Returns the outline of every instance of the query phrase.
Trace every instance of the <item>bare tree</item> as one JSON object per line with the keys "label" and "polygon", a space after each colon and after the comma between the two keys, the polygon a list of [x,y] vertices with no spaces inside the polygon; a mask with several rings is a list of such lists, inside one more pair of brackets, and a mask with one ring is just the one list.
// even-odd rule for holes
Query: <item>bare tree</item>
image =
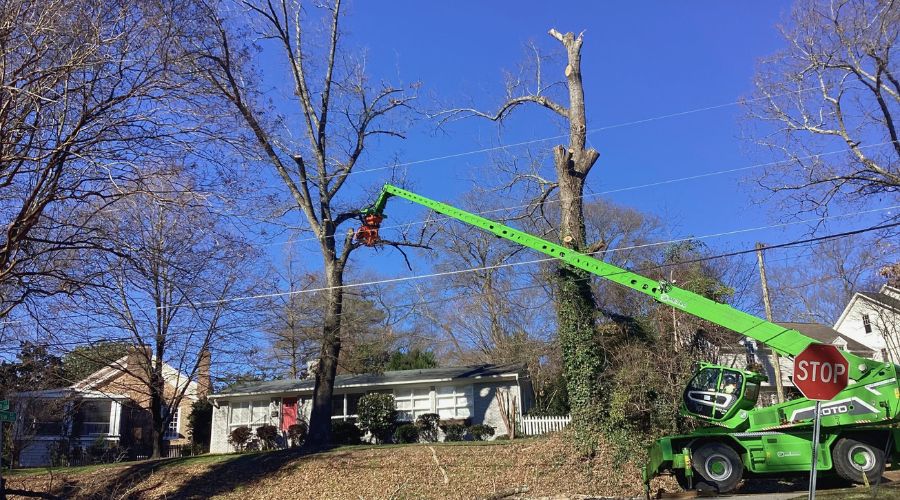
{"label": "bare tree", "polygon": [[86,250],[107,247],[97,239],[96,216],[125,194],[121,188],[143,175],[133,160],[159,152],[165,139],[172,139],[172,117],[163,104],[173,91],[173,62],[169,57],[169,46],[179,34],[180,11],[166,2],[141,2],[128,0],[68,2],[58,1],[8,0],[0,10],[0,318],[7,316],[13,308],[30,299],[72,292],[91,280],[84,275]]}
{"label": "bare tree", "polygon": [[[197,58],[200,71],[209,82],[214,93],[226,101],[238,116],[238,121],[252,137],[265,162],[277,173],[319,244],[327,293],[318,364],[316,369],[309,443],[314,446],[330,441],[331,399],[341,346],[344,274],[351,254],[359,245],[353,241],[352,230],[343,229],[357,218],[367,202],[346,200],[347,182],[368,147],[380,138],[403,138],[396,122],[415,99],[415,86],[404,88],[385,83],[375,84],[367,79],[365,63],[344,46],[341,29],[342,5],[339,0],[318,3],[315,9],[304,8],[301,2],[289,0],[244,1],[247,16],[227,19],[225,9],[209,11],[207,21],[211,27],[208,38],[201,42]],[[290,116],[263,106],[260,90],[253,85],[259,80],[252,72],[252,44],[258,41],[282,55],[282,62],[288,73],[282,80],[290,86],[291,96],[281,109],[290,108]],[[321,38],[308,34],[306,28],[317,20],[328,27]],[[249,18],[256,31],[243,30],[239,24]],[[400,246],[397,242],[384,241],[385,245]]]}
{"label": "bare tree", "polygon": [[786,261],[777,254],[771,259],[775,264],[769,274],[774,284],[771,290],[776,298],[774,312],[776,320],[816,322],[832,325],[856,292],[876,288],[879,281],[875,271],[889,263],[891,258],[896,258],[889,241],[881,234],[862,234],[849,237],[823,241],[804,250],[801,254],[808,259],[805,266],[790,265],[793,259]]}
{"label": "bare tree", "polygon": [[[788,201],[798,203],[801,209],[823,211],[834,202],[871,202],[875,200],[896,200],[900,182],[900,143],[897,116],[900,110],[900,67],[897,63],[897,41],[900,34],[900,4],[893,0],[803,0],[796,2],[786,25],[780,28],[788,47],[761,63],[756,79],[756,94],[748,103],[754,140],[784,157],[786,161],[768,168],[759,181],[772,192],[786,195]],[[845,150],[845,154],[822,154]]]}
{"label": "bare tree", "polygon": [[[555,178],[547,178],[528,171],[520,179],[537,183],[541,192],[535,203],[544,203],[554,192],[559,200],[559,220],[555,228],[556,236],[563,245],[577,251],[592,253],[603,248],[606,242],[588,243],[585,226],[583,197],[586,179],[599,156],[597,151],[587,146],[587,123],[581,65],[582,34],[564,33],[551,29],[548,34],[562,45],[566,54],[565,79],[566,96],[559,98],[551,97],[551,91],[560,86],[557,81],[547,84],[543,77],[541,64],[544,58],[535,50],[534,76],[530,78],[511,77],[507,83],[507,99],[496,112],[489,113],[470,108],[451,109],[442,113],[444,121],[465,117],[479,117],[502,122],[515,109],[526,104],[541,106],[565,122],[569,130],[569,144],[553,147]],[[602,388],[601,374],[607,362],[600,343],[596,342],[596,306],[588,273],[566,265],[560,265],[556,272],[556,293],[557,322],[574,421],[582,426],[600,420],[599,416]]]}
{"label": "bare tree", "polygon": [[[226,356],[238,332],[246,332],[246,323],[254,321],[250,301],[234,299],[253,293],[255,284],[251,271],[256,254],[241,238],[226,231],[228,225],[217,208],[209,187],[179,167],[173,167],[166,173],[150,177],[140,186],[131,186],[135,194],[122,201],[117,211],[105,219],[104,237],[115,244],[119,251],[100,255],[95,265],[102,270],[93,286],[86,288],[67,306],[84,315],[60,323],[57,327],[65,336],[61,341],[121,338],[134,346],[127,362],[119,367],[135,380],[142,389],[132,396],[136,403],[148,410],[152,429],[152,452],[154,457],[160,457],[166,428],[182,402],[192,380],[197,380],[210,361],[204,356]],[[166,363],[179,373],[167,372]]]}

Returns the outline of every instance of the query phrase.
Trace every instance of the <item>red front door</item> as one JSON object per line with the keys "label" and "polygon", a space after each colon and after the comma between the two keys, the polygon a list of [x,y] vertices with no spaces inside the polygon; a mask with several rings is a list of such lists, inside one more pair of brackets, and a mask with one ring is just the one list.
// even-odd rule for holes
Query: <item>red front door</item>
{"label": "red front door", "polygon": [[282,411],[281,430],[286,432],[290,426],[297,423],[297,405],[298,401],[297,398],[284,398],[282,402]]}

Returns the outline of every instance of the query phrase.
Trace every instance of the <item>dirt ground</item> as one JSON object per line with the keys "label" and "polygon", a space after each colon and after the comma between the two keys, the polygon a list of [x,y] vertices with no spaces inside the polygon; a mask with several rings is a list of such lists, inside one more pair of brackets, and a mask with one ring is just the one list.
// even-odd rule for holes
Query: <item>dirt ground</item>
{"label": "dirt ground", "polygon": [[[238,455],[197,457],[94,468],[77,471],[12,475],[7,487],[48,493],[57,497],[92,499],[124,498],[147,499],[167,498],[300,499],[344,499],[349,498],[386,499],[439,498],[455,499],[523,497],[574,497],[578,496],[631,498],[643,496],[639,463],[615,463],[610,450],[600,450],[596,459],[582,459],[561,435],[503,442],[344,447],[325,452],[303,455],[293,450]],[[675,487],[667,477],[656,481],[671,490]]]}

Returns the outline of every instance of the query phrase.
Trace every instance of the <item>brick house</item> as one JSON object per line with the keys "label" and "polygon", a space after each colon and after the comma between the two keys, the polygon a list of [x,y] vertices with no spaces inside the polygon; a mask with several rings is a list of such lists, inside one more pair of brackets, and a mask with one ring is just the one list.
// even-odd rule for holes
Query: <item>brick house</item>
{"label": "brick house", "polygon": [[[76,461],[113,461],[142,458],[149,455],[152,449],[152,433],[149,392],[145,382],[148,356],[138,351],[133,351],[69,386],[58,389],[16,393],[12,399],[20,416],[13,430],[19,466],[26,467],[45,466],[59,461],[60,455],[86,457],[88,450],[102,450],[107,456],[88,457]],[[209,391],[209,354],[202,357],[198,371],[201,375],[199,383],[168,364],[163,363],[163,377],[165,381],[165,401],[174,401],[177,393],[184,393],[163,438],[170,447],[189,443],[187,423],[192,404]]]}

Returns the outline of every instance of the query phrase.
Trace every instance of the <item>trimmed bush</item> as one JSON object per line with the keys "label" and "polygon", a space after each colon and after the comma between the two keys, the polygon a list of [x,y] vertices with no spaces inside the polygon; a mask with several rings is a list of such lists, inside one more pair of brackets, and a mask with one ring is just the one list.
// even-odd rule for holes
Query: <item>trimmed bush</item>
{"label": "trimmed bush", "polygon": [[331,429],[332,438],[331,440],[333,444],[346,445],[353,445],[360,444],[362,434],[359,428],[352,422],[337,420],[332,422]]}
{"label": "trimmed bush", "polygon": [[403,424],[396,429],[393,435],[393,439],[395,443],[417,443],[420,435],[418,427],[414,424]]}
{"label": "trimmed bush", "polygon": [[261,447],[265,450],[273,449],[277,446],[278,428],[273,425],[264,425],[257,428],[256,433],[261,442]]}
{"label": "trimmed bush", "polygon": [[228,438],[229,444],[233,445],[238,452],[242,452],[246,450],[247,445],[252,437],[252,432],[250,428],[246,426],[241,426],[232,430]]}
{"label": "trimmed bush", "polygon": [[416,425],[418,428],[420,438],[427,442],[435,442],[439,440],[438,426],[440,419],[439,415],[435,413],[427,413],[419,416],[416,420]]}
{"label": "trimmed bush", "polygon": [[287,431],[291,446],[294,447],[298,446],[304,442],[307,436],[308,430],[308,424],[303,420],[299,420],[298,422],[289,426]]}
{"label": "trimmed bush", "polygon": [[466,426],[460,423],[449,423],[441,425],[441,429],[444,433],[444,441],[448,442],[463,441],[466,433]]}
{"label": "trimmed bush", "polygon": [[393,395],[389,394],[373,393],[361,397],[358,404],[358,418],[359,428],[364,432],[369,432],[378,443],[386,442],[394,431],[396,418],[395,401]]}
{"label": "trimmed bush", "polygon": [[495,434],[495,428],[489,425],[483,424],[476,424],[468,427],[468,431],[474,440],[481,441],[486,441]]}

